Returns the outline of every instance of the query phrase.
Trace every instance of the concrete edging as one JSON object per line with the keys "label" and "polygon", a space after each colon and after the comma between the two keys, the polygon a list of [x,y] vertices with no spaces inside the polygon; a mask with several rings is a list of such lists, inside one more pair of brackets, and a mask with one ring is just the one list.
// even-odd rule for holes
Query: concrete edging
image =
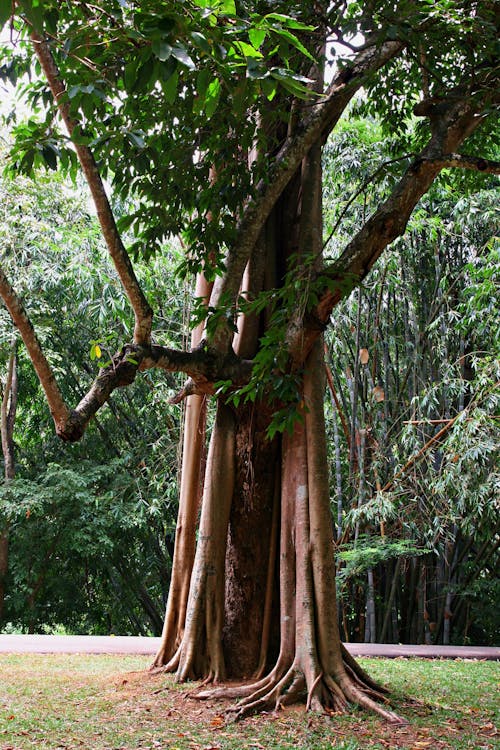
{"label": "concrete edging", "polygon": [[[0,634],[0,653],[28,653],[51,654],[65,653],[70,654],[105,654],[154,655],[159,647],[161,638],[133,636],[27,635]],[[392,658],[468,659],[500,661],[500,648],[494,647],[472,646],[409,645],[393,644],[376,644],[346,643],[346,647],[353,656]]]}

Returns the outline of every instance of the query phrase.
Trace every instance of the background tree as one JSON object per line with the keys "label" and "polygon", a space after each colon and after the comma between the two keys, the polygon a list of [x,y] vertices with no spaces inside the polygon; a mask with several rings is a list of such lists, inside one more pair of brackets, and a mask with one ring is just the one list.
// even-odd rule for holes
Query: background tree
{"label": "background tree", "polygon": [[[191,553],[199,493],[186,497],[179,514],[190,521],[178,529],[174,569],[185,584],[171,588],[162,645],[155,664],[177,672],[179,678],[257,675],[257,681],[223,693],[242,697],[238,714],[307,697],[307,706],[343,710],[351,700],[394,720],[399,718],[375,701],[383,696],[341,646],[337,624],[323,401],[323,332],[334,306],[364,278],[385,248],[404,232],[412,210],[444,167],[462,167],[486,172],[498,169],[480,151],[479,125],[485,135],[497,85],[492,48],[496,35],[494,9],[487,3],[464,4],[444,2],[430,12],[427,3],[325,5],[238,5],[224,0],[212,8],[205,3],[70,5],[22,3],[14,28],[29,39],[54,100],[42,120],[20,128],[13,157],[17,167],[29,169],[38,162],[72,164],[73,155],[56,131],[60,115],[73,143],[94,200],[103,235],[134,314],[134,337],[105,368],[75,409],[69,410],[25,311],[3,273],[0,278],[0,292],[22,336],[48,399],[58,435],[67,440],[79,439],[89,421],[117,387],[130,385],[139,370],[183,371],[191,377],[178,397],[215,394],[216,411],[205,465],[201,449],[195,448],[194,464],[205,468],[198,539],[194,563]],[[336,257],[322,261],[321,154],[323,143],[362,86],[374,110],[408,149],[391,188]],[[190,353],[151,342],[152,309],[124,248],[101,177],[110,177],[120,198],[133,194],[139,207],[120,226],[131,226],[138,237],[131,253],[151,255],[168,233],[181,232],[187,249],[183,272],[203,274],[213,285],[210,295],[202,293],[196,321],[204,320],[203,339]],[[328,88],[321,93],[325,41],[331,33],[349,50],[358,30],[366,40],[338,63]],[[424,119],[414,140],[405,124],[413,112]],[[29,88],[31,102],[48,100],[44,83]],[[9,73],[30,63],[22,55],[11,60]]]}

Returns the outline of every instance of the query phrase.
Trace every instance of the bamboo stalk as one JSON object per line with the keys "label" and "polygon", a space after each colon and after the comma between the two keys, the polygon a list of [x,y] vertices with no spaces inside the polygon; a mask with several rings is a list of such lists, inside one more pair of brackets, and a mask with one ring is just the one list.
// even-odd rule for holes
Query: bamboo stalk
{"label": "bamboo stalk", "polygon": [[[404,424],[416,425],[429,424],[447,424],[454,421],[463,411],[463,409],[459,414],[452,418],[438,419],[407,420],[402,422]],[[500,415],[489,415],[489,418],[494,419],[500,419]],[[464,421],[471,422],[469,421],[474,421],[474,418],[465,418]]]}
{"label": "bamboo stalk", "polygon": [[382,492],[388,491],[394,484],[396,480],[415,464],[419,459],[423,457],[430,447],[442,437],[462,415],[464,412],[460,412],[454,417],[449,420],[445,420],[446,424],[429,440],[425,444],[395,475],[390,481],[386,483],[382,489]]}

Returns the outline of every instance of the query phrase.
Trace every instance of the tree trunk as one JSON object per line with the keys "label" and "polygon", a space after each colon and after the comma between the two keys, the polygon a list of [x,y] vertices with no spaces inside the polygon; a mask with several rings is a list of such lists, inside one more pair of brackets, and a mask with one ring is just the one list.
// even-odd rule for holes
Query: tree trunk
{"label": "tree trunk", "polygon": [[[0,425],[2,449],[4,464],[4,475],[6,484],[15,478],[15,463],[13,435],[17,405],[18,389],[17,362],[17,346],[14,338],[11,346],[11,350],[8,362],[7,375],[1,404]],[[0,625],[3,621],[5,601],[5,587],[8,570],[9,552],[9,522],[4,522],[0,527]]]}
{"label": "tree trunk", "polygon": [[[261,404],[251,404],[238,409],[236,435],[236,477],[230,517],[226,556],[226,573],[225,622],[223,632],[223,642],[229,674],[248,677],[257,671],[260,665],[264,617],[266,613],[266,591],[271,586],[267,600],[267,609],[272,606],[272,596],[276,594],[273,576],[268,575],[270,569],[274,574],[277,527],[277,517],[273,524],[273,510],[275,495],[279,488],[279,440],[267,440],[266,433],[270,418]],[[269,636],[276,644],[277,633],[270,634],[268,621],[264,640],[269,644]]]}
{"label": "tree trunk", "polygon": [[[192,395],[186,399],[184,419],[184,429],[180,494],[171,580],[162,635],[162,644],[155,660],[156,665],[166,664],[170,655],[174,654],[180,646],[183,636],[191,573],[195,557],[196,533],[205,465],[204,453],[206,420],[206,396]],[[203,274],[199,274],[197,278],[195,296],[207,300],[211,289]],[[191,342],[192,349],[198,345],[202,336],[202,326],[200,325],[192,331]]]}
{"label": "tree trunk", "polygon": [[[237,688],[223,687],[200,691],[198,698],[223,696],[242,699],[234,709],[239,716],[304,699],[309,709],[345,710],[351,701],[381,713],[389,721],[401,721],[377,701],[385,701],[381,690],[374,685],[342,646],[338,629],[335,587],[334,539],[330,505],[325,425],[323,412],[324,370],[323,344],[320,337],[304,364],[297,420],[292,432],[270,441],[265,434],[276,405],[271,393],[267,399],[236,406],[219,396],[207,463],[196,554],[192,572],[185,566],[184,577],[191,580],[183,627],[166,620],[162,643],[153,666],[176,672],[178,680],[194,678],[217,682],[228,676],[241,679],[256,674],[255,679]],[[256,249],[262,260],[250,262],[242,291],[249,296],[262,288],[272,288],[282,277],[287,258],[303,251],[305,268],[311,270],[310,257],[320,260],[322,243],[321,216],[321,148],[314,148],[269,220]],[[267,321],[265,316],[240,318],[234,346],[240,356],[253,356]]]}

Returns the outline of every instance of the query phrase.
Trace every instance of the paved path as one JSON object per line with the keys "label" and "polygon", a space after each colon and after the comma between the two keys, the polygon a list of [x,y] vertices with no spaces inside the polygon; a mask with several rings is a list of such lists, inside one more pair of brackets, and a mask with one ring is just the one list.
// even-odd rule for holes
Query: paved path
{"label": "paved path", "polygon": [[[151,637],[116,636],[63,636],[41,635],[0,635],[0,653],[74,653],[97,654],[125,654],[154,655],[159,647],[160,639]],[[386,658],[408,657],[429,658],[450,658],[500,660],[500,648],[472,646],[463,647],[453,646],[440,646],[385,644],[356,644],[348,643],[347,648],[355,656],[374,656]]]}

